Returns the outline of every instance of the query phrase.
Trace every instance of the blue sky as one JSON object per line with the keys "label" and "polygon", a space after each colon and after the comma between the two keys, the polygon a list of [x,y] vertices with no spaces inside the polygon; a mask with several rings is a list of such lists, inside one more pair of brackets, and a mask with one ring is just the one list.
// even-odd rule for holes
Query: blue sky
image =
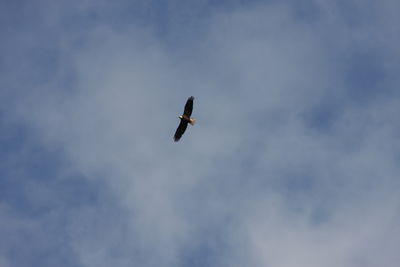
{"label": "blue sky", "polygon": [[[399,261],[400,229],[400,135],[399,51],[400,3],[394,0],[372,1],[293,1],[154,1],[1,1],[0,9],[0,267],[31,266],[101,267],[106,266],[301,266],[375,266],[396,267]],[[172,138],[186,99],[195,95],[194,115],[198,123],[189,129],[178,144]]]}

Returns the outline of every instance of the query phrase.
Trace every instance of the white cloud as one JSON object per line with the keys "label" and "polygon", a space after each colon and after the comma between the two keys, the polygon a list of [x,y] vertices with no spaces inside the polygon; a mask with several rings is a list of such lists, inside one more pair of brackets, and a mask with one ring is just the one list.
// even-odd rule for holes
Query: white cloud
{"label": "white cloud", "polygon": [[[361,27],[340,23],[337,6],[319,2],[317,10],[322,10],[314,21],[304,21],[294,16],[290,5],[252,5],[250,8],[211,12],[206,19],[197,21],[200,33],[184,40],[188,47],[179,47],[179,26],[168,34],[176,37],[177,50],[171,40],[166,41],[155,34],[154,25],[141,28],[134,23],[130,29],[117,30],[102,23],[84,35],[84,45],[69,48],[62,44],[63,57],[74,71],[76,79],[71,91],[62,90],[63,70],[45,85],[18,101],[17,114],[31,126],[44,146],[61,148],[73,165],[72,169],[107,185],[106,197],[116,206],[113,212],[106,210],[110,207],[88,205],[88,207],[70,208],[67,231],[70,237],[68,241],[78,256],[81,266],[180,266],[185,248],[190,247],[200,255],[192,257],[201,262],[204,253],[200,248],[204,243],[216,250],[224,250],[215,259],[215,266],[395,266],[399,260],[393,247],[399,246],[399,230],[395,223],[398,220],[398,127],[395,114],[398,114],[398,102],[384,95],[357,106],[347,92],[352,89],[343,75],[345,51],[352,49],[354,44],[387,59],[396,52],[392,46],[389,50],[375,49],[376,41],[367,42],[370,32],[386,37],[383,25],[361,23]],[[172,136],[187,96],[196,96],[193,116],[198,118],[198,124],[189,128],[180,143],[173,143]],[[311,126],[310,118],[319,107],[332,104],[336,115],[325,129]],[[394,76],[391,63],[383,70],[388,77]],[[383,20],[379,5],[374,22]],[[396,23],[396,19],[385,18],[385,24]],[[378,83],[386,87],[394,86],[385,80]],[[215,249],[216,239],[226,246]],[[207,230],[223,231],[225,235]],[[83,10],[91,10],[90,3]]]}

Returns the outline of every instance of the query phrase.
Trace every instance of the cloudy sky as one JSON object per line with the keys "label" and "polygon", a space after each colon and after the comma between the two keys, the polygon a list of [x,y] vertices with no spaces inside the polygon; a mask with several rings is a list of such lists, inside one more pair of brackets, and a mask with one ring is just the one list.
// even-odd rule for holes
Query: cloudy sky
{"label": "cloudy sky", "polygon": [[[148,0],[22,1],[2,0],[0,7],[0,267],[26,266],[59,267],[157,266],[176,267],[216,266],[317,267],[398,266],[400,241],[400,48],[400,2],[396,0],[353,0],[343,1],[305,0],[234,1],[192,0]],[[172,138],[186,99],[195,95],[194,113],[197,124],[187,130],[180,142],[174,143]]]}

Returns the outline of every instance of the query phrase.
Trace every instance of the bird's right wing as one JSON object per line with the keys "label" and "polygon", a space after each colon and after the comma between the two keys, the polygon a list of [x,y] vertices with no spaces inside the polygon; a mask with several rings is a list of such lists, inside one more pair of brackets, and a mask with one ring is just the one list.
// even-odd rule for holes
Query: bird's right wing
{"label": "bird's right wing", "polygon": [[192,96],[188,98],[186,103],[185,106],[184,111],[184,115],[187,115],[185,116],[190,117],[192,113],[193,107],[193,103],[194,97]]}
{"label": "bird's right wing", "polygon": [[176,131],[174,136],[174,140],[175,142],[179,141],[179,140],[185,131],[187,127],[188,123],[187,121],[181,120],[181,121]]}

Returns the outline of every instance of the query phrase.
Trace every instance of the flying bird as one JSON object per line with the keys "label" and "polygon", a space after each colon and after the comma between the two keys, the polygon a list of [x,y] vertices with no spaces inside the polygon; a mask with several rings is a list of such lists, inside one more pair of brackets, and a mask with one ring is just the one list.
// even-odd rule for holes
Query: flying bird
{"label": "flying bird", "polygon": [[174,141],[176,142],[180,140],[186,129],[189,122],[192,125],[194,125],[196,121],[194,118],[190,118],[191,114],[192,114],[193,104],[194,97],[192,96],[188,98],[184,108],[184,112],[183,115],[177,117],[180,118],[180,123],[175,133],[174,137]]}

